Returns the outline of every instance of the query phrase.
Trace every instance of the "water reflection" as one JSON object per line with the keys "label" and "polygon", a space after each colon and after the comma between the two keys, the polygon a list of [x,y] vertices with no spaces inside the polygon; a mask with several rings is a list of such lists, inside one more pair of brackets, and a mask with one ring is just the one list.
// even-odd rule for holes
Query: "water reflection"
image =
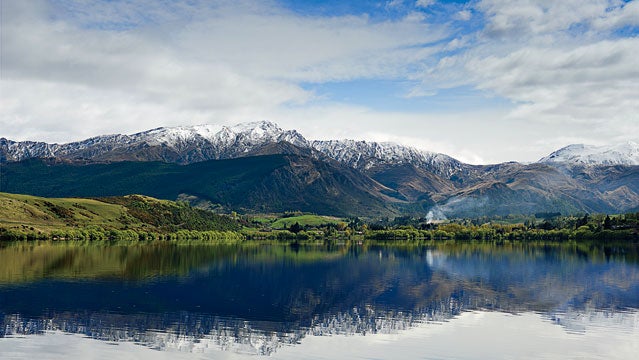
{"label": "water reflection", "polygon": [[594,326],[611,330],[639,328],[636,311],[639,307],[639,266],[627,252],[556,247],[497,247],[481,245],[451,245],[435,247],[402,248],[250,246],[184,245],[161,243],[121,246],[40,243],[36,244],[14,244],[0,250],[0,337],[10,337],[56,331],[79,334],[98,340],[134,342],[155,349],[197,352],[213,348],[248,354],[270,355],[283,346],[298,344],[311,335],[392,334],[417,327],[447,321],[467,311],[482,310],[516,313],[539,312],[547,321],[573,333],[584,333]]}

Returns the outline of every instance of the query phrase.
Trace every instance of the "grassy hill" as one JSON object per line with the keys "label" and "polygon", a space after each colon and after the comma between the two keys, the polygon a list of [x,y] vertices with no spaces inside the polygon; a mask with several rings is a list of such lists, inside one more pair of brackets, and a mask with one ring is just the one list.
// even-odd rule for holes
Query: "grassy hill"
{"label": "grassy hill", "polygon": [[122,229],[130,227],[135,228],[143,227],[144,223],[129,214],[126,207],[107,203],[92,199],[70,198],[44,198],[26,195],[0,193],[0,226],[9,227],[17,226],[35,228],[39,230],[50,230],[65,227],[86,226],[93,225],[101,227]]}
{"label": "grassy hill", "polygon": [[95,199],[77,198],[46,198],[27,195],[0,193],[0,229],[48,233],[66,229],[97,228],[107,230],[123,230],[146,231],[161,233],[175,232],[179,230],[218,231],[228,231],[239,230],[239,224],[230,218],[199,209],[195,209],[185,204],[136,195]]}

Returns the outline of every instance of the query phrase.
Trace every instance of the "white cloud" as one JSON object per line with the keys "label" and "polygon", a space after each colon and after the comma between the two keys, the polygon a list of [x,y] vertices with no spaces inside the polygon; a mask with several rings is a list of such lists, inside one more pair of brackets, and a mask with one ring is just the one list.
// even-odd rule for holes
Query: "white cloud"
{"label": "white cloud", "polygon": [[486,28],[486,33],[492,36],[507,37],[512,38],[534,34],[540,34],[566,30],[576,23],[588,22],[606,13],[606,9],[613,3],[618,3],[618,1],[594,0],[566,0],[562,1],[542,0],[533,2],[526,0],[483,0],[477,6],[488,18],[489,22]]}
{"label": "white cloud", "polygon": [[[408,16],[400,20],[374,23],[365,16],[349,16],[325,18],[308,18],[276,10],[248,12],[231,6],[212,9],[200,9],[196,18],[187,23],[180,22],[157,27],[153,25],[124,32],[112,32],[79,28],[65,22],[49,23],[45,14],[33,21],[21,21],[8,9],[13,19],[5,26],[4,65],[11,76],[24,72],[30,75],[57,77],[66,80],[70,78],[98,82],[141,80],[147,68],[153,70],[156,63],[169,62],[180,69],[195,65],[216,67],[221,65],[253,77],[293,79],[303,81],[347,80],[353,77],[387,76],[389,70],[396,74],[413,62],[423,60],[420,49],[410,49],[418,45],[435,41],[446,35],[422,22],[423,18]],[[407,61],[406,55],[415,55]],[[97,73],[93,71],[96,67],[101,71]]]}
{"label": "white cloud", "polygon": [[403,0],[391,0],[386,2],[386,8],[396,8],[401,6],[405,3],[404,2]]}
{"label": "white cloud", "polygon": [[[574,132],[583,134],[588,131],[578,126],[594,128],[600,131],[620,128],[623,124],[639,122],[639,99],[635,94],[639,94],[639,69],[636,65],[636,55],[639,51],[639,41],[638,37],[616,38],[595,30],[605,27],[609,30],[630,24],[631,14],[636,13],[636,4],[631,3],[622,7],[618,1],[574,1],[540,3],[483,1],[481,5],[493,16],[487,27],[489,32],[516,34],[519,38],[500,49],[489,43],[480,46],[466,54],[465,67],[479,88],[489,90],[519,103],[509,118],[525,121],[564,122],[575,124]],[[570,34],[569,29],[576,24],[584,25],[581,32]],[[520,28],[522,23],[526,24],[527,29]]]}
{"label": "white cloud", "polygon": [[[517,146],[507,149],[509,141],[516,139],[520,144],[534,133],[528,129],[512,135],[506,130],[507,122],[500,120],[504,118],[504,112],[491,110],[454,113],[429,113],[381,112],[361,107],[332,103],[318,106],[278,109],[273,113],[269,114],[268,119],[275,119],[284,128],[297,128],[306,138],[323,140],[334,139],[348,139],[374,141],[387,141],[396,142],[427,151],[432,151],[446,154],[463,161],[476,164],[513,160],[531,161],[537,159],[540,148],[520,151]],[[500,147],[481,145],[487,143],[500,144]],[[546,149],[541,148],[542,153],[546,154]]]}
{"label": "white cloud", "polygon": [[418,0],[415,2],[415,6],[417,7],[426,8],[434,4],[435,4],[436,1],[434,0]]}
{"label": "white cloud", "polygon": [[633,38],[615,41],[602,41],[570,49],[555,47],[525,47],[503,56],[491,56],[467,61],[466,68],[475,75],[480,88],[492,90],[501,95],[522,103],[518,111],[523,118],[532,118],[536,115],[544,115],[564,117],[576,121],[601,120],[613,116],[621,116],[636,117],[639,112],[639,98],[632,94],[639,94],[639,69],[636,65],[636,54],[639,49],[639,39]]}
{"label": "white cloud", "polygon": [[[622,4],[618,1],[513,1],[487,0],[478,3],[476,9],[484,12],[488,22],[485,27],[464,45],[464,50],[440,59],[438,63],[423,73],[422,84],[414,93],[428,93],[438,89],[453,86],[470,86],[513,101],[513,107],[504,118],[504,126],[512,132],[520,131],[528,124],[534,124],[530,134],[538,134],[536,139],[550,139],[554,145],[568,140],[565,134],[571,134],[573,139],[591,143],[636,140],[639,133],[639,70],[636,64],[636,56],[639,52],[639,40],[636,36],[622,37],[611,33],[620,27],[638,24],[636,17],[637,3]],[[530,150],[518,149],[521,154]]]}
{"label": "white cloud", "polygon": [[296,15],[264,2],[175,3],[167,8],[153,1],[103,3],[76,1],[65,12],[43,1],[3,3],[2,55],[3,97],[0,125],[4,135],[18,140],[29,139],[64,141],[103,131],[123,131],[165,125],[188,124],[244,118],[249,114],[258,118],[280,106],[305,103],[315,95],[301,88],[299,82],[344,81],[365,78],[402,78],[434,51],[417,45],[438,40],[445,35],[443,31],[425,24],[423,18],[410,15],[396,20],[373,22],[366,16],[311,17]]}
{"label": "white cloud", "polygon": [[600,30],[608,30],[612,28],[616,28],[626,26],[639,26],[639,2],[635,1],[627,3],[622,7],[618,7],[613,9],[603,16],[595,18],[592,23],[594,28]]}
{"label": "white cloud", "polygon": [[[140,131],[157,126],[220,123],[268,119],[290,128],[297,128],[310,138],[359,138],[400,140],[423,149],[447,153],[471,162],[539,159],[570,139],[591,142],[636,140],[639,133],[639,73],[635,58],[639,51],[639,38],[614,32],[622,28],[639,26],[639,3],[614,0],[481,0],[463,8],[451,6],[450,19],[469,20],[475,27],[483,20],[482,29],[469,31],[454,21],[439,25],[428,24],[430,17],[418,12],[384,21],[369,15],[315,16],[296,14],[269,0],[158,2],[150,0],[107,2],[78,0],[50,3],[43,0],[2,2],[2,95],[0,103],[0,136],[21,140],[70,141],[104,133]],[[405,80],[408,90],[404,100],[421,101],[464,86],[512,101],[512,105],[478,111],[459,98],[459,109],[423,113],[372,110],[374,103],[366,107],[321,100],[303,84],[350,81],[364,79]],[[417,7],[430,7],[435,1],[415,1]],[[414,4],[397,0],[385,4]]]}
{"label": "white cloud", "polygon": [[462,10],[456,13],[455,18],[459,20],[466,21],[470,20],[472,16],[472,12],[471,11],[466,9],[467,10]]}

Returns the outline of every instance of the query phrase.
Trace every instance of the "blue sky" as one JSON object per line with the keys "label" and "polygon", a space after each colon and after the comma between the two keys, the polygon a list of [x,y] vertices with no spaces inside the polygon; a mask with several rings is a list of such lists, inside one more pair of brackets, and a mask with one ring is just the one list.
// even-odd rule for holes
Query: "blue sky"
{"label": "blue sky", "polygon": [[639,140],[639,69],[636,58],[639,48],[639,4],[635,1],[607,0],[485,0],[463,1],[412,0],[365,1],[219,0],[160,1],[150,0],[43,0],[17,1],[3,0],[1,69],[0,136],[15,140],[71,141],[106,133],[129,133],[162,126],[270,120],[285,128],[296,128],[309,139],[345,138],[398,142],[426,150],[445,153],[467,162],[533,161],[571,143],[608,144]]}

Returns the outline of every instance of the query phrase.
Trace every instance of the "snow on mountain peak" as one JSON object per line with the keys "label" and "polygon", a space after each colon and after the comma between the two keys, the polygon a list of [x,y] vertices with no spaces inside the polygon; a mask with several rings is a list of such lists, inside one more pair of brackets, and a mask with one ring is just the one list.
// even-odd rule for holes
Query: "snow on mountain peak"
{"label": "snow on mountain peak", "polygon": [[371,142],[351,140],[329,140],[327,141],[314,141],[310,143],[313,148],[338,161],[346,164],[354,168],[367,170],[378,165],[388,164],[392,165],[399,164],[411,164],[418,167],[425,167],[438,174],[449,176],[457,170],[462,165],[458,161],[445,155],[431,152],[422,151],[415,148],[391,142]]}
{"label": "snow on mountain peak", "polygon": [[564,163],[584,165],[639,165],[639,144],[632,141],[614,145],[598,146],[582,144],[572,144],[558,150],[539,160],[540,163]]}
{"label": "snow on mountain peak", "polygon": [[207,139],[221,127],[211,126],[213,125],[200,125],[196,126],[163,127],[131,135],[135,140],[145,142],[151,145],[158,145],[163,144],[172,147],[177,148],[182,144],[198,139]]}
{"label": "snow on mountain peak", "polygon": [[294,130],[284,130],[275,123],[268,121],[252,122],[242,123],[229,127],[224,127],[222,131],[216,135],[216,138],[226,143],[238,143],[253,146],[263,145],[269,142],[278,142],[285,141],[297,146],[306,147],[310,146],[308,141],[300,134]]}
{"label": "snow on mountain peak", "polygon": [[235,133],[239,133],[250,134],[254,136],[277,136],[284,131],[276,124],[272,122],[263,120],[262,121],[241,123],[230,127],[230,130]]}
{"label": "snow on mountain peak", "polygon": [[110,135],[100,136],[85,140],[61,145],[51,145],[44,143],[8,143],[0,147],[6,148],[7,158],[13,161],[33,157],[53,157],[58,156],[88,158],[99,157],[109,152],[119,149],[119,154],[126,153],[130,148],[132,152],[149,147],[161,147],[167,149],[159,151],[159,159],[177,159],[185,163],[210,159],[221,159],[242,156],[271,143],[287,142],[299,147],[315,149],[336,160],[358,169],[369,169],[375,165],[411,164],[418,166],[449,168],[454,161],[445,155],[425,152],[413,148],[390,142],[372,142],[349,140],[315,141],[310,142],[295,130],[284,130],[275,123],[268,121],[242,123],[230,126],[216,125],[206,125],[163,127],[153,129],[129,135]]}
{"label": "snow on mountain peak", "polygon": [[298,133],[294,130],[284,131],[277,124],[267,121],[241,123],[232,126],[210,125],[204,125],[169,127],[163,127],[154,129],[131,135],[132,141],[144,142],[150,145],[165,145],[177,149],[190,142],[200,142],[205,141],[222,148],[234,145],[254,146],[261,145],[267,142],[276,141],[288,141],[296,145],[303,145],[308,146],[308,142]]}

